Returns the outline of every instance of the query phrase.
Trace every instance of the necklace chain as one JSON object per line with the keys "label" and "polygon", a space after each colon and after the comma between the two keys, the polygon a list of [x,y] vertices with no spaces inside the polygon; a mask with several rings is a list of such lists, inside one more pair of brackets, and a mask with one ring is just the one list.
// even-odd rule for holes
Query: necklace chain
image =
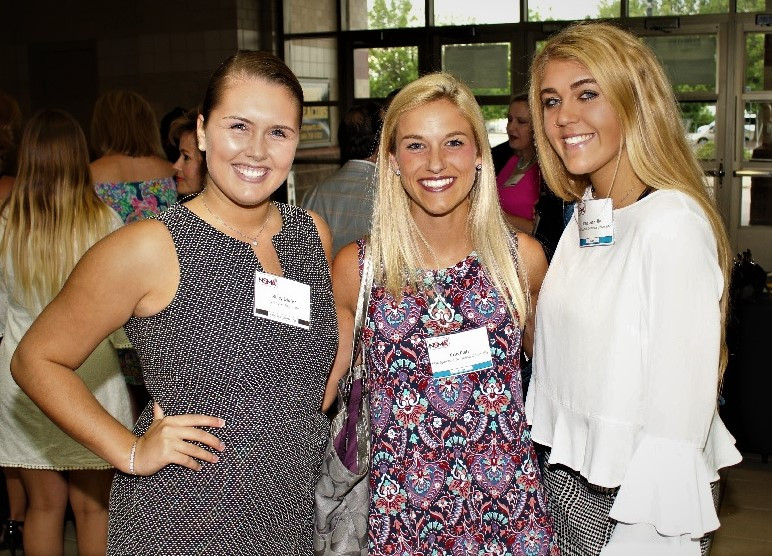
{"label": "necklace chain", "polygon": [[244,238],[248,239],[250,244],[256,247],[258,244],[258,239],[266,227],[271,217],[270,203],[268,207],[268,212],[264,221],[256,236],[251,236],[231,226],[225,222],[212,211],[208,206],[204,198],[205,189],[200,196],[203,204],[206,209],[211,215],[216,220],[222,225],[229,230],[236,233]]}
{"label": "necklace chain", "polygon": [[[635,189],[637,184],[634,184],[623,196],[620,200],[613,204],[618,208],[622,203],[623,203],[634,189]],[[592,187],[592,196],[594,200],[595,198],[595,189],[596,188]]]}
{"label": "necklace chain", "polygon": [[438,259],[436,255],[428,242],[419,229],[415,222],[412,222],[412,226],[415,232],[421,240],[425,246],[432,257],[437,268],[437,270],[440,270],[440,267]]}
{"label": "necklace chain", "polygon": [[524,163],[522,163],[524,159],[526,158],[521,156],[518,160],[515,168],[517,171],[521,171],[527,168],[534,160],[536,156],[536,152]]}
{"label": "necklace chain", "polygon": [[617,203],[617,207],[619,207],[626,199],[635,188],[637,184],[634,184],[624,195]]}

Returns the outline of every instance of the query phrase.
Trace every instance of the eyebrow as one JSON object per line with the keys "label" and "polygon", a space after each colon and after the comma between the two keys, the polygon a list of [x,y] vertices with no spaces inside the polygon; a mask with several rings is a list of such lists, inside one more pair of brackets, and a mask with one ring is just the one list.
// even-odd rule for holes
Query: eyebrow
{"label": "eyebrow", "polygon": [[[400,138],[400,140],[410,139],[414,139],[423,140],[424,138],[423,136],[416,134],[408,134],[410,135],[405,135]],[[468,137],[468,133],[458,130],[446,134],[444,138],[460,135]]]}
{"label": "eyebrow", "polygon": [[[232,115],[233,116],[225,116],[220,119],[223,120],[237,120],[246,123],[251,124],[255,123],[245,117]],[[276,129],[283,129],[291,131],[297,131],[297,128],[291,126],[281,124],[277,124],[270,127]]]}
{"label": "eyebrow", "polygon": [[[574,90],[588,84],[597,84],[597,81],[593,78],[584,78],[573,83],[568,87],[572,90]],[[548,93],[557,93],[556,89],[552,88],[553,87],[549,87],[541,90],[541,94]]]}

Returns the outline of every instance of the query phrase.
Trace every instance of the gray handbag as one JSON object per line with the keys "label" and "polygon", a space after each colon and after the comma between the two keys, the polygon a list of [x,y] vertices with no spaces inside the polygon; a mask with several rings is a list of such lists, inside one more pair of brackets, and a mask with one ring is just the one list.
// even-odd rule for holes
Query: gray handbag
{"label": "gray handbag", "polygon": [[[373,280],[372,264],[365,246],[364,262],[354,327],[352,355],[348,371],[338,383],[338,411],[331,424],[330,436],[315,491],[315,517],[313,541],[316,556],[366,556],[368,549],[369,479],[370,435],[370,418],[366,387],[367,376],[364,353],[359,340]],[[360,364],[353,365],[356,353],[361,353]]]}

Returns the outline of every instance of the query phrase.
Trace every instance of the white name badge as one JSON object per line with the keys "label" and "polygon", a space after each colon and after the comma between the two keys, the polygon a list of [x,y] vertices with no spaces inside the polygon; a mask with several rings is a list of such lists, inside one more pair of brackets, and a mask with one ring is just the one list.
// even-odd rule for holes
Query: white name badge
{"label": "white name badge", "polygon": [[475,329],[448,335],[427,338],[428,353],[434,378],[450,377],[477,371],[489,369],[493,367],[488,336],[485,326]]}
{"label": "white name badge", "polygon": [[580,247],[604,246],[613,245],[614,241],[613,232],[613,201],[608,197],[607,199],[584,199],[577,202],[576,211],[580,239],[579,243]]}
{"label": "white name badge", "polygon": [[308,330],[310,323],[310,285],[270,274],[256,271],[255,278],[254,316],[299,327]]}

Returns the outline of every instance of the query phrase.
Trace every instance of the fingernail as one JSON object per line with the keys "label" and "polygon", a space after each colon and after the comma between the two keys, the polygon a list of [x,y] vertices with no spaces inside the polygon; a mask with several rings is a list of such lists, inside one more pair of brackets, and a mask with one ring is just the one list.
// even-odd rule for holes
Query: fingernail
{"label": "fingernail", "polygon": [[224,425],[226,424],[224,419],[220,419],[220,426],[222,427],[226,426]]}
{"label": "fingernail", "polygon": [[221,451],[224,450],[225,446],[225,444],[221,441],[219,446],[219,450]]}
{"label": "fingernail", "polygon": [[220,458],[216,455],[214,455],[214,459],[213,463],[216,463],[220,461]]}

